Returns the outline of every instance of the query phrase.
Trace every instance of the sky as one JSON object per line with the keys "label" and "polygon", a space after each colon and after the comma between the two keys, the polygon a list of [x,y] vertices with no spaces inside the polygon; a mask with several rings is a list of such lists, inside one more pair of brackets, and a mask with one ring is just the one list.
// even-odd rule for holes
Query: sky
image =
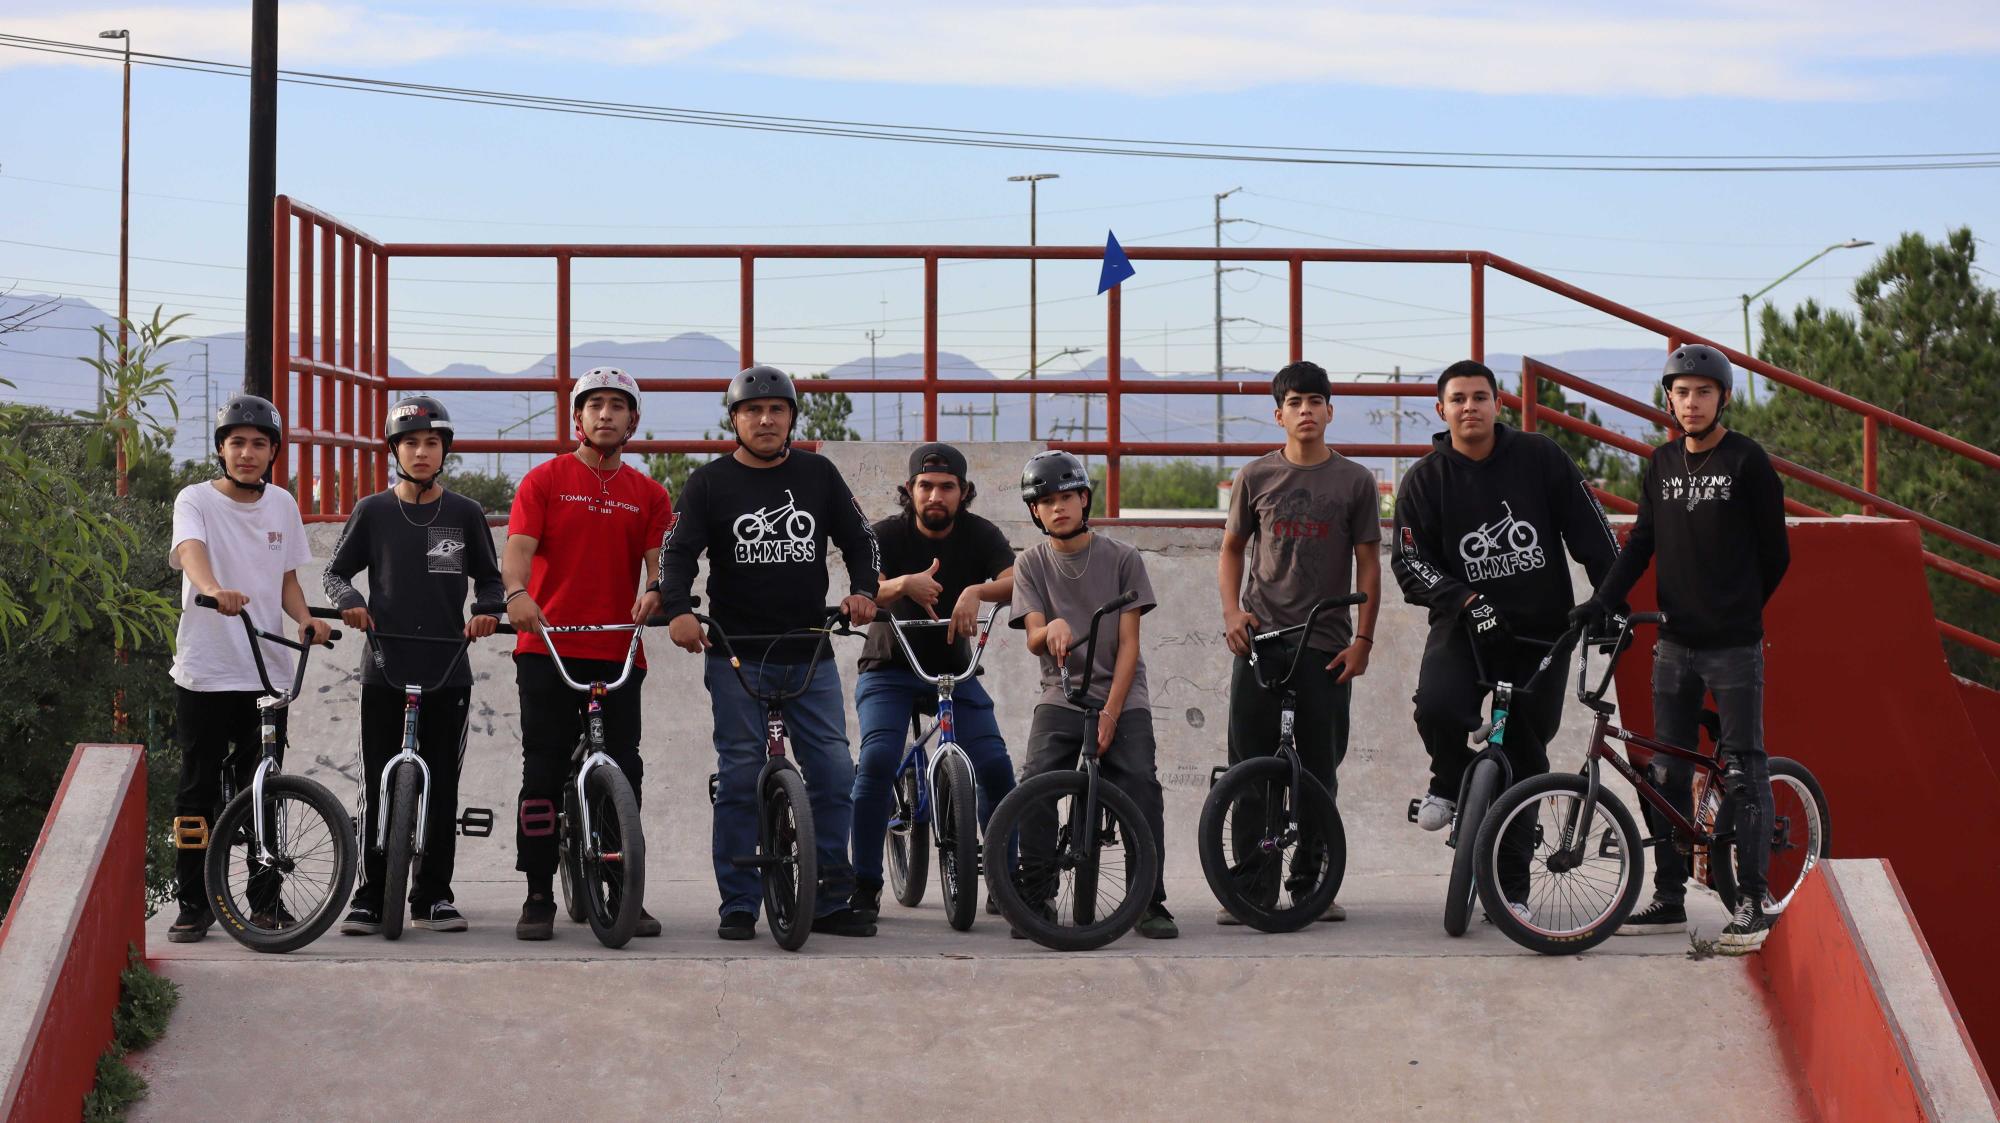
{"label": "sky", "polygon": [[[1956,0],[1658,5],[1610,3],[1274,2],[1241,8],[1189,3],[696,3],[671,0],[589,0],[561,5],[482,3],[284,3],[281,66],[341,75],[751,114],[1211,144],[1688,158],[1872,155],[2000,151],[2000,4]],[[1028,239],[1028,189],[1008,175],[1058,173],[1038,189],[1041,243],[1101,246],[1109,231],[1131,246],[1212,244],[1216,193],[1225,191],[1225,245],[1487,249],[1693,330],[1741,344],[1740,300],[1834,241],[2000,230],[2000,169],[1722,174],[1401,168],[1167,159],[899,143],[547,113],[287,84],[281,87],[278,189],[390,241],[734,242],[1020,244]],[[0,116],[0,289],[70,294],[115,309],[120,89],[116,64],[0,47],[0,103],[34,109]],[[247,81],[139,66],[133,95],[132,305],[194,313],[182,328],[203,334],[242,330]],[[420,371],[470,361],[507,373],[529,368],[554,347],[552,267],[546,262],[396,261],[391,349]],[[1468,287],[1463,267],[1319,264],[1307,269],[1307,354],[1338,374],[1431,369],[1466,355]],[[811,261],[760,266],[758,357],[805,374],[867,355],[871,330],[883,355],[920,350],[921,275],[913,262]],[[584,262],[577,265],[576,340],[662,338],[693,329],[736,341],[735,266],[718,262]],[[0,3],[0,33],[96,45],[100,29],[130,28],[136,51],[247,62],[249,4]],[[1214,370],[1214,280],[1209,266],[1142,262],[1124,294],[1125,352],[1155,371]],[[940,270],[941,347],[1010,374],[1027,366],[1026,266],[973,261]],[[1541,290],[1489,278],[1489,350],[1537,353],[1664,342]],[[1103,356],[1104,316],[1094,261],[1040,267],[1040,351],[1056,374]],[[1269,370],[1284,360],[1286,305],[1281,271],[1259,266],[1224,274],[1224,364]],[[1771,293],[1782,308],[1810,298],[1839,307],[1876,248],[1833,252]]]}

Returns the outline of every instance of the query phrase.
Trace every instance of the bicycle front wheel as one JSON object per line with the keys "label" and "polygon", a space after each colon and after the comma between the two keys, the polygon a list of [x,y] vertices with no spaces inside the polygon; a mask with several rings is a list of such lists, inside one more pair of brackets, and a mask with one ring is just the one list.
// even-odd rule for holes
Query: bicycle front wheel
{"label": "bicycle front wheel", "polygon": [[[1830,821],[1826,800],[1818,781],[1805,766],[1789,758],[1776,757],[1769,760],[1774,819],[1764,826],[1770,838],[1764,911],[1774,914],[1783,912],[1807,876],[1828,853]],[[1739,903],[1738,849],[1731,845],[1718,848],[1725,853],[1710,852],[1709,873],[1719,896],[1733,915]],[[1732,829],[1736,821],[1736,799],[1727,796],[1717,816],[1717,827]]]}
{"label": "bicycle front wheel", "polygon": [[562,803],[563,809],[558,838],[558,865],[559,883],[565,914],[572,923],[585,923],[589,919],[582,871],[581,850],[578,835],[582,828],[582,821],[572,779],[565,779]]}
{"label": "bicycle front wheel", "polygon": [[389,785],[389,803],[381,812],[388,816],[388,832],[384,849],[385,869],[383,894],[382,935],[389,940],[398,939],[402,933],[407,910],[406,896],[413,857],[419,792],[417,767],[412,763],[397,767]]}
{"label": "bicycle front wheel", "polygon": [[[1291,765],[1281,757],[1259,757],[1243,761],[1225,773],[1210,791],[1200,816],[1198,842],[1203,871],[1211,890],[1226,910],[1247,925],[1265,932],[1287,932],[1305,928],[1322,915],[1339,891],[1346,860],[1344,828],[1333,803],[1316,783],[1306,783],[1303,792],[1293,790]],[[1291,826],[1295,809],[1298,829]]]}
{"label": "bicycle front wheel", "polygon": [[[1584,776],[1572,773],[1537,776],[1507,790],[1489,811],[1474,844],[1479,897],[1489,919],[1516,943],[1545,955],[1579,954],[1610,937],[1631,913],[1644,882],[1642,838],[1629,811],[1615,795],[1600,788],[1586,832],[1579,841],[1583,804],[1589,783]],[[1514,911],[1499,864],[1512,847],[1512,860],[1526,864],[1525,918]]]}
{"label": "bicycle front wheel", "polygon": [[1444,929],[1452,937],[1462,936],[1468,928],[1475,889],[1474,864],[1474,844],[1488,810],[1499,793],[1501,774],[1500,765],[1489,757],[1474,762],[1452,829],[1453,861],[1447,890]]}
{"label": "bicycle front wheel", "polygon": [[615,765],[593,768],[584,784],[591,817],[591,835],[577,854],[589,925],[601,944],[608,948],[621,948],[634,936],[642,910],[644,890],[645,845],[636,796],[624,774]]}
{"label": "bicycle front wheel", "polygon": [[815,914],[818,877],[814,825],[804,779],[795,768],[778,768],[766,779],[763,795],[765,807],[759,850],[766,914],[774,940],[785,950],[798,950],[807,941]]}
{"label": "bicycle front wheel", "polygon": [[974,778],[964,758],[956,753],[942,755],[938,768],[941,781],[938,785],[933,809],[939,860],[939,874],[948,923],[959,932],[969,930],[975,919],[978,903],[979,847]]}
{"label": "bicycle front wheel", "polygon": [[301,776],[274,774],[263,783],[265,838],[254,846],[253,790],[239,791],[216,820],[205,859],[205,881],[212,908],[223,931],[248,948],[264,952],[289,952],[313,942],[331,926],[350,895],[356,871],[356,841],[352,820],[336,797],[320,784]]}
{"label": "bicycle front wheel", "polygon": [[[988,863],[988,885],[1001,911],[1017,931],[1045,947],[1068,952],[1103,947],[1130,931],[1149,904],[1160,877],[1159,857],[1151,831],[1131,797],[1109,782],[1098,781],[1094,845],[1087,852],[1082,839],[1082,808],[1089,779],[1080,771],[1045,773],[1020,783],[994,810],[985,837],[995,841],[995,860]],[[1003,860],[1005,840],[1021,831],[1021,858],[1012,868]]]}
{"label": "bicycle front wheel", "polygon": [[891,890],[899,904],[914,908],[921,904],[926,893],[929,862],[925,823],[918,821],[919,789],[927,781],[917,768],[913,767],[898,772],[892,791],[892,815],[885,841],[885,863]]}

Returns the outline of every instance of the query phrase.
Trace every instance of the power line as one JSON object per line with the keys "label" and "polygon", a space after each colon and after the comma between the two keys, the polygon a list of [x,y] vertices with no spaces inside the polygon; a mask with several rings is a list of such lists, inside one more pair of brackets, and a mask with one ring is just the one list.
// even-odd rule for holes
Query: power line
{"label": "power line", "polygon": [[[1012,150],[1248,163],[1456,170],[1748,174],[1753,173],[1963,170],[2000,167],[2000,151],[1818,155],[1702,155],[1663,157],[1651,154],[1480,152],[1216,143],[975,129],[755,114],[562,97],[378,79],[318,72],[280,70],[280,80],[295,84],[434,100],[608,118],[827,137]],[[103,61],[124,55],[94,45],[0,34],[0,47]],[[139,64],[234,77],[247,75],[248,66],[191,57],[133,52],[130,58]],[[1670,163],[1639,163],[1645,160],[1674,160]]]}

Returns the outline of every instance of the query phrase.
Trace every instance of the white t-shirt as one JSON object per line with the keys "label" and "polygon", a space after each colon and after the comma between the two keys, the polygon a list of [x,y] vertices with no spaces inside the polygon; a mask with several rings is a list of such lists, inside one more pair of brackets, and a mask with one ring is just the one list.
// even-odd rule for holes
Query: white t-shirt
{"label": "white t-shirt", "polygon": [[[203,542],[215,578],[222,588],[238,590],[250,598],[246,610],[259,629],[290,637],[297,631],[282,608],[283,577],[312,559],[295,499],[282,488],[270,486],[255,503],[239,503],[206,482],[182,489],[175,501],[169,564],[181,569],[176,552],[183,541]],[[193,603],[197,590],[183,574],[180,618],[171,676],[177,685],[196,692],[263,691],[241,621]],[[274,684],[288,688],[293,666],[292,651],[274,644],[263,643],[264,663]]]}

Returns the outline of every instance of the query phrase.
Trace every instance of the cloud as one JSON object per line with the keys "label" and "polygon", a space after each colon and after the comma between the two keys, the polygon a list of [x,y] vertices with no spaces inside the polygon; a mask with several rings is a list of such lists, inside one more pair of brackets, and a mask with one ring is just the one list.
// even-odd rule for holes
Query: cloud
{"label": "cloud", "polygon": [[[1888,96],[1931,80],[1930,62],[2000,56],[2000,5],[1987,0],[1906,0],[1890,6],[1864,0],[1749,0],[1662,7],[1540,0],[1486,6],[1446,0],[1297,2],[1280,0],[1238,8],[1171,2],[1018,3],[939,0],[924,5],[822,0],[720,6],[709,0],[595,0],[554,10],[502,1],[444,16],[384,5],[293,2],[282,12],[283,57],[287,66],[385,67],[455,58],[588,60],[631,67],[673,60],[717,69],[834,80],[970,87],[1093,90],[1149,95],[1235,91],[1269,86],[1341,84],[1475,93],[1662,97],[1709,96],[1785,100],[1867,99]],[[133,26],[140,49],[239,60],[248,56],[248,18],[242,7],[93,8],[13,23],[11,32],[79,41],[106,27]],[[1,51],[0,65],[53,59]]]}

